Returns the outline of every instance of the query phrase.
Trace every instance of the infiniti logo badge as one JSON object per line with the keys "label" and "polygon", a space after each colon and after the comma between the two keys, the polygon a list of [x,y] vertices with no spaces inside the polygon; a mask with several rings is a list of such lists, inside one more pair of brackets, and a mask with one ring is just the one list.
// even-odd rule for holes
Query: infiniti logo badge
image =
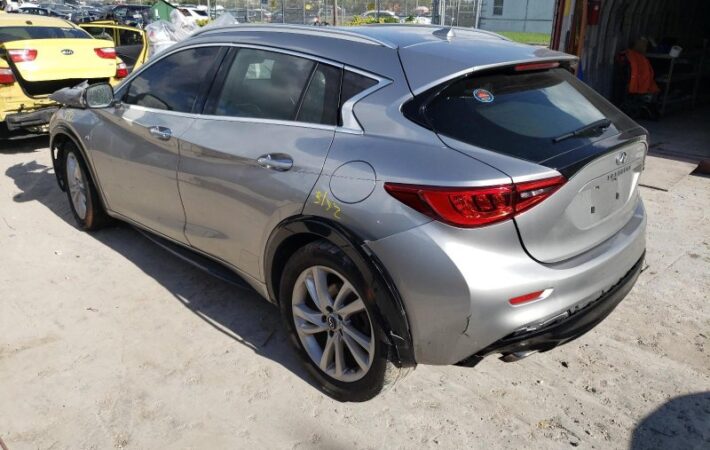
{"label": "infiniti logo badge", "polygon": [[69,49],[64,49],[60,52],[64,55],[72,55],[74,53],[73,50]]}
{"label": "infiniti logo badge", "polygon": [[621,165],[625,163],[627,157],[627,153],[625,152],[620,152],[616,157],[616,163],[617,165]]}

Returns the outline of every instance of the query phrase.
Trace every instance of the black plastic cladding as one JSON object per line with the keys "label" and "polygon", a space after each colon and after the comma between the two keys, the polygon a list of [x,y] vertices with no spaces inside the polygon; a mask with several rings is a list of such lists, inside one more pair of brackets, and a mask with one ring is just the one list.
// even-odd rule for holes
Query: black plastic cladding
{"label": "black plastic cladding", "polygon": [[[340,225],[319,217],[311,216],[303,216],[284,220],[272,233],[268,241],[265,259],[265,270],[267,289],[272,300],[278,303],[278,294],[276,290],[273,270],[275,257],[281,245],[290,238],[300,235],[326,239],[339,247],[354,263],[364,278],[365,283],[371,287],[376,306],[375,318],[386,333],[385,340],[393,348],[396,359],[393,363],[400,367],[410,367],[416,365],[408,321],[402,300],[393,282],[382,264],[358,237]],[[378,295],[383,290],[387,295]]]}

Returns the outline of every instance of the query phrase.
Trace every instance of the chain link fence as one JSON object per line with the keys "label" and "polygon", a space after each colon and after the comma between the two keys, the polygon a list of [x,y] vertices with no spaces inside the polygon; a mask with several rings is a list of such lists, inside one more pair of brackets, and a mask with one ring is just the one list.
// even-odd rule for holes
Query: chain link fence
{"label": "chain link fence", "polygon": [[[348,25],[370,11],[369,17],[376,18],[378,10],[381,18],[396,16],[396,20],[405,22],[432,23],[454,26],[473,27],[476,22],[477,8],[487,0],[402,0],[398,1],[370,0],[292,0],[216,0],[209,3],[212,17],[228,12],[237,18],[240,22],[259,23],[271,23]],[[196,3],[188,1],[178,3],[207,7],[207,0],[200,0]]]}

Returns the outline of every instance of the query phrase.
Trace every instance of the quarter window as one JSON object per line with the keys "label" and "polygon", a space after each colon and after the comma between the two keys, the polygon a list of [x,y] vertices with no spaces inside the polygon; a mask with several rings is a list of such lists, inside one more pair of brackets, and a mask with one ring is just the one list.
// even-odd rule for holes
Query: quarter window
{"label": "quarter window", "polygon": [[[377,84],[377,81],[371,78],[349,71],[344,72],[340,98],[340,105],[342,105],[350,99],[355,96]],[[339,118],[339,125],[342,125],[342,118]]]}
{"label": "quarter window", "polygon": [[[220,51],[220,47],[199,47],[177,52],[162,59],[145,70],[131,82],[124,99],[124,103],[158,109],[182,112],[191,112],[196,101],[202,90],[210,69],[215,63]],[[197,66],[201,70],[194,70]]]}

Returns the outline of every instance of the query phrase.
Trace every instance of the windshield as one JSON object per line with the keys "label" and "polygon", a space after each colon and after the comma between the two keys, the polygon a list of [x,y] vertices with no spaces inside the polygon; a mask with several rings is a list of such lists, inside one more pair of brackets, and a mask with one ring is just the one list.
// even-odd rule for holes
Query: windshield
{"label": "windshield", "polygon": [[540,161],[553,156],[573,145],[579,145],[582,139],[589,140],[589,136],[574,137],[567,142],[554,142],[554,138],[570,133],[615,114],[598,95],[592,92],[565,69],[556,69],[526,73],[498,73],[464,78],[450,85],[427,104],[425,111],[426,119],[438,133],[474,145],[529,160]]}
{"label": "windshield", "polygon": [[53,39],[76,38],[85,38],[90,40],[91,36],[82,30],[70,27],[50,27],[32,26],[30,27],[4,27],[0,28],[0,43],[3,43],[20,40],[37,39]]}

